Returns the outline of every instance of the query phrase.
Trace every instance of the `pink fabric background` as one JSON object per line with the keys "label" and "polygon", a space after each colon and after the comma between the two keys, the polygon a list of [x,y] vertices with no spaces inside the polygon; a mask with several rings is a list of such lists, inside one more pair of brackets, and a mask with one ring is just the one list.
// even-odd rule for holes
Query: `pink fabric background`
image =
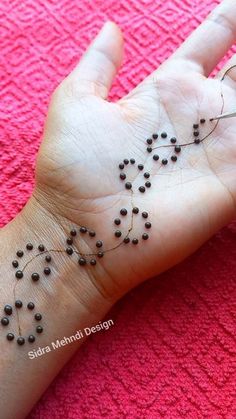
{"label": "pink fabric background", "polygon": [[[236,418],[235,401],[235,281],[236,267],[235,224],[221,231],[185,262],[159,277],[144,284],[125,297],[107,317],[115,321],[114,327],[91,338],[55,380],[30,415],[30,419],[93,418],[231,418]],[[67,0],[0,0],[0,23],[1,27],[0,48],[0,213],[2,226],[15,216],[25,203],[32,192],[35,155],[38,148],[47,106],[51,92],[78,60],[84,49],[105,20],[109,18],[119,23],[125,34],[126,48],[125,61],[112,90],[112,98],[116,99],[126,93],[169,55],[202,20],[218,1],[206,0],[86,0],[71,1]]]}

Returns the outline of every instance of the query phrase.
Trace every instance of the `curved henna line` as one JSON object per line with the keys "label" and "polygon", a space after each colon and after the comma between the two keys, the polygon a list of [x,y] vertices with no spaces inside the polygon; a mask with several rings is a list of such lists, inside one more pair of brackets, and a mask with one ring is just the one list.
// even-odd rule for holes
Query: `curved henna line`
{"label": "curved henna line", "polygon": [[226,70],[221,79],[221,81],[223,81],[228,73],[234,68],[236,68],[236,65],[231,65],[233,66],[229,67],[230,68]]}

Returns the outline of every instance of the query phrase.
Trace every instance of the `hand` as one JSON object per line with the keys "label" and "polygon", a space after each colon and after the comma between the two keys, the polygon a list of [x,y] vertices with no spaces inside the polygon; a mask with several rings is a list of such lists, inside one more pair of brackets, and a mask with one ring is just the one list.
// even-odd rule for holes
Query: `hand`
{"label": "hand", "polygon": [[[145,221],[140,214],[133,216],[133,227],[129,238],[139,237],[139,244],[123,244],[100,259],[95,267],[81,267],[81,269],[90,269],[96,281],[109,298],[117,298],[141,281],[155,275],[177,263],[197,248],[216,231],[235,217],[236,183],[236,121],[232,119],[220,121],[214,132],[198,145],[192,144],[182,148],[181,153],[175,153],[172,147],[163,147],[148,154],[146,140],[156,132],[160,135],[154,146],[171,144],[169,139],[174,136],[179,144],[193,142],[193,125],[203,118],[207,121],[199,126],[201,139],[216,125],[208,119],[222,112],[222,90],[225,104],[224,111],[234,110],[236,94],[236,70],[232,69],[222,83],[220,78],[224,71],[236,62],[235,56],[215,78],[206,78],[235,40],[236,30],[236,1],[226,0],[219,5],[210,16],[171,57],[128,95],[114,104],[106,100],[114,77],[121,63],[123,50],[123,40],[119,28],[113,23],[108,22],[88,49],[77,67],[62,83],[53,94],[44,133],[44,139],[37,159],[36,186],[33,197],[50,212],[66,219],[73,226],[85,226],[96,231],[96,239],[86,237],[86,251],[97,252],[95,244],[97,239],[104,241],[104,250],[112,248],[123,241],[130,227],[132,204],[148,212],[152,227],[149,232],[144,226]],[[124,182],[119,178],[120,172],[118,165],[125,159],[135,158],[136,164],[125,167],[127,178]],[[152,187],[141,193],[138,189],[145,181],[143,174],[149,171]],[[119,212],[122,207],[128,208],[128,216],[120,216]],[[115,226],[113,220],[118,217],[122,219],[121,227]],[[132,181],[132,191],[125,188],[125,181]],[[113,235],[116,229],[122,230],[122,237],[118,238]],[[149,241],[142,240],[142,234],[145,230],[149,235]],[[144,164],[144,171],[137,170],[138,162]],[[169,134],[167,139],[160,138],[161,131]],[[156,152],[160,157],[159,162],[152,159]],[[170,160],[166,166],[160,162],[163,158]],[[178,159],[175,163],[169,158],[176,154]]]}

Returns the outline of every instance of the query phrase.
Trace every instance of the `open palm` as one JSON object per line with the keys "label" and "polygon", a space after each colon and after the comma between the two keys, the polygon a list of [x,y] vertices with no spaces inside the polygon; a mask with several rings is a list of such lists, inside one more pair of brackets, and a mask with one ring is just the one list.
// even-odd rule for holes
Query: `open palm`
{"label": "open palm", "polygon": [[[181,147],[181,152],[175,151],[175,146],[194,142],[193,124],[198,124],[199,140],[203,139],[216,125],[210,118],[222,112],[224,103],[224,111],[234,110],[236,95],[236,70],[232,69],[222,83],[219,75],[214,79],[206,78],[234,41],[236,28],[236,6],[234,1],[225,0],[191,36],[174,55],[130,93],[115,104],[106,100],[114,76],[122,60],[122,37],[118,27],[109,21],[91,45],[76,69],[66,78],[53,95],[45,129],[44,138],[37,161],[36,186],[34,196],[51,211],[68,221],[68,226],[84,226],[97,232],[95,238],[81,233],[78,248],[82,255],[104,251],[104,257],[97,259],[97,267],[89,267],[107,294],[118,297],[139,282],[168,268],[192,252],[216,231],[235,216],[236,188],[236,124],[233,119],[221,121],[206,140]],[[147,139],[152,139],[152,152],[147,151]],[[102,250],[96,247],[97,239],[103,242]],[[129,162],[120,169],[118,165],[128,158]],[[235,57],[223,71],[236,63]],[[127,208],[127,215],[119,214],[122,208]],[[139,214],[131,212],[135,206],[139,208]],[[125,187],[126,182],[133,184],[131,190]],[[120,225],[113,222],[117,217],[121,220]],[[176,144],[169,142],[174,136],[177,140]],[[141,216],[144,211],[148,213],[148,219]],[[120,179],[120,173],[125,173],[126,179]],[[145,186],[145,193],[139,190],[139,186]],[[121,232],[120,238],[115,235],[116,229]],[[167,138],[162,138],[161,133],[167,133]],[[123,243],[128,236],[131,242]],[[167,159],[169,164],[163,164],[163,159]],[[177,156],[177,161],[172,160],[171,156]],[[138,245],[131,241],[138,238]],[[87,262],[94,256],[87,256]]]}

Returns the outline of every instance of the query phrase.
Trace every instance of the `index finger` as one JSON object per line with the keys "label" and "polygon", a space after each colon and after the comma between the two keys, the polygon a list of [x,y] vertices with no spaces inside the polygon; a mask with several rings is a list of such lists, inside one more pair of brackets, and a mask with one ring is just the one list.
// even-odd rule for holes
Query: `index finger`
{"label": "index finger", "polygon": [[224,0],[216,7],[206,19],[187,39],[172,56],[174,58],[180,58],[189,61],[194,62],[201,72],[207,77],[236,40],[236,0]]}

